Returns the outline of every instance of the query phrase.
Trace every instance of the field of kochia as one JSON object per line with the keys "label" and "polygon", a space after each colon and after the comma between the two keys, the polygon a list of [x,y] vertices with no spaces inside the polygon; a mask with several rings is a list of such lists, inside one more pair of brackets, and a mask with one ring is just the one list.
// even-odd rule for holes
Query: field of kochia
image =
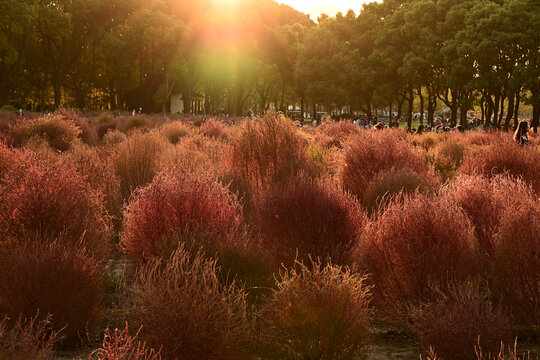
{"label": "field of kochia", "polygon": [[540,316],[540,137],[531,132],[526,146],[518,146],[509,132],[426,133],[416,136],[399,129],[366,130],[346,120],[302,129],[272,112],[254,120],[188,116],[85,114],[61,109],[50,116],[18,117],[0,112],[0,359],[49,360],[68,350],[82,349],[83,358],[108,360],[135,359],[225,360],[230,359],[360,359],[370,355],[372,342],[380,329],[398,329],[400,336],[413,338],[421,355],[430,359],[487,359],[494,354],[518,356],[512,346],[517,335],[523,343],[537,338]]}

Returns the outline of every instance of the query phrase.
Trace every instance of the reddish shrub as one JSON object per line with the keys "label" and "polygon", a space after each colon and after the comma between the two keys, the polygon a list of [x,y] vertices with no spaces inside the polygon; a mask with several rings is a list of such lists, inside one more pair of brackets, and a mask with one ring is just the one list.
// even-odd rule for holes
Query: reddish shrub
{"label": "reddish shrub", "polygon": [[192,130],[189,126],[179,121],[175,121],[164,125],[159,130],[167,139],[171,144],[178,144],[182,138],[188,136]]}
{"label": "reddish shrub", "polygon": [[122,243],[125,252],[136,261],[147,260],[152,257],[169,256],[177,247],[179,238],[199,237],[215,242],[239,231],[242,220],[241,208],[234,196],[211,176],[207,174],[196,174],[168,171],[159,174],[148,187],[138,190],[132,198],[124,213],[124,231]]}
{"label": "reddish shrub", "polygon": [[480,151],[476,156],[471,156],[466,159],[460,170],[463,173],[468,174],[479,173],[489,177],[499,174],[507,174],[511,176],[521,178],[527,183],[531,185],[536,193],[540,195],[540,152],[531,147],[520,147],[510,140],[498,142]]}
{"label": "reddish shrub", "polygon": [[113,153],[107,149],[98,148],[76,147],[67,154],[67,162],[74,165],[77,170],[85,179],[95,191],[99,192],[102,196],[108,213],[117,219],[121,218],[122,203],[120,193],[120,182],[114,171],[112,160]]}
{"label": "reddish shrub", "polygon": [[214,261],[205,259],[201,254],[189,254],[181,246],[166,264],[158,260],[142,268],[132,290],[134,303],[132,315],[134,322],[142,326],[142,335],[153,345],[157,347],[162,346],[163,357],[170,359],[177,358],[188,360],[210,359],[240,359],[248,346],[251,326],[248,321],[246,309],[246,296],[244,291],[236,289],[235,284],[226,287],[219,282]]}
{"label": "reddish shrub", "polygon": [[62,337],[59,332],[52,331],[50,323],[50,315],[40,322],[34,318],[24,320],[20,318],[12,327],[8,326],[7,318],[0,322],[0,358],[6,360],[17,360],[21,359],[28,360],[53,360],[55,355],[54,346]]}
{"label": "reddish shrub", "polygon": [[114,123],[102,123],[104,124],[100,124],[97,129],[97,135],[100,140],[102,140],[105,136],[108,133],[117,130],[117,125]]}
{"label": "reddish shrub", "polygon": [[4,245],[0,250],[0,316],[6,315],[11,318],[34,316],[39,310],[39,318],[43,319],[46,314],[52,314],[52,331],[59,331],[65,327],[63,331],[69,342],[77,342],[81,336],[98,324],[102,310],[103,290],[103,282],[100,265],[83,250],[72,247],[67,247],[60,243],[44,239],[34,239],[30,241],[23,241]]}
{"label": "reddish shrub", "polygon": [[463,209],[474,226],[476,235],[482,248],[487,254],[492,255],[493,251],[493,236],[499,225],[504,211],[510,206],[519,207],[523,199],[527,199],[534,198],[530,188],[522,182],[501,176],[497,176],[491,179],[476,175],[461,175],[440,190],[440,194],[454,202]]}
{"label": "reddish shrub", "polygon": [[103,343],[101,348],[94,351],[89,355],[89,360],[161,360],[160,352],[148,347],[145,342],[138,341],[137,339],[140,329],[134,335],[130,335],[127,322],[125,327],[123,330],[115,329],[112,335],[108,327],[105,331]]}
{"label": "reddish shrub", "polygon": [[540,202],[537,198],[524,200],[517,206],[508,206],[502,214],[497,231],[493,238],[494,248],[493,264],[495,289],[498,294],[502,294],[505,302],[513,311],[516,316],[525,324],[540,325],[540,273],[537,269],[540,269]]}
{"label": "reddish shrub", "polygon": [[475,254],[475,242],[473,228],[466,216],[454,203],[441,198],[422,196],[406,198],[403,203],[393,203],[371,223],[367,227],[360,242],[359,254],[364,264],[373,275],[375,300],[384,308],[399,310],[409,303],[416,305],[430,298],[431,294],[430,284],[437,283],[442,290],[450,280],[462,280],[476,273]]}
{"label": "reddish shrub", "polygon": [[133,191],[138,187],[144,186],[151,182],[157,172],[159,156],[165,145],[163,139],[152,133],[145,134],[141,133],[134,133],[125,141],[120,144],[114,161],[116,173],[120,180],[121,194],[124,200],[127,200]]}
{"label": "reddish shrub", "polygon": [[366,132],[359,136],[354,137],[346,146],[342,165],[339,174],[340,179],[345,189],[362,199],[368,186],[379,172],[383,171],[387,171],[393,168],[397,170],[408,168],[431,182],[435,183],[433,171],[426,162],[422,153],[418,150],[413,149],[403,138],[403,135],[395,131],[380,131],[378,132]]}
{"label": "reddish shrub", "polygon": [[441,143],[434,151],[434,156],[435,166],[444,179],[451,179],[456,175],[457,171],[464,161],[467,151],[466,145],[462,143],[463,139],[460,135],[448,137],[446,141]]}
{"label": "reddish shrub", "polygon": [[326,124],[322,126],[318,129],[323,136],[321,140],[325,147],[335,146],[342,149],[344,143],[351,137],[358,134],[362,131],[359,126],[351,122],[345,121],[341,121]]}
{"label": "reddish shrub", "polygon": [[223,123],[212,118],[210,118],[201,125],[200,129],[202,134],[206,136],[211,137],[218,139],[223,139],[227,138],[227,126],[223,124]]}
{"label": "reddish shrub", "polygon": [[187,172],[193,172],[208,171],[216,174],[221,165],[223,154],[228,151],[228,146],[223,142],[213,138],[209,138],[199,134],[182,138],[176,146],[167,148],[160,158],[159,165],[160,169],[171,169],[175,168]]}
{"label": "reddish shrub", "polygon": [[479,346],[491,353],[496,353],[500,346],[501,341],[512,340],[512,324],[509,318],[498,307],[494,307],[488,297],[477,282],[452,288],[448,295],[440,294],[435,301],[416,310],[414,314],[414,327],[420,338],[421,347],[426,350],[431,346],[444,359],[476,359],[475,346]]}
{"label": "reddish shrub", "polygon": [[362,230],[366,218],[355,199],[345,194],[337,187],[326,181],[315,181],[304,178],[290,180],[286,185],[274,187],[266,191],[258,202],[257,207],[256,226],[263,242],[279,259],[290,263],[294,261],[296,256],[301,260],[307,260],[310,255],[314,258],[321,258],[323,262],[330,261],[339,264],[347,263],[350,257],[350,251],[354,246]]}
{"label": "reddish shrub", "polygon": [[76,125],[71,121],[66,120],[61,116],[50,116],[19,122],[11,129],[19,145],[24,145],[31,139],[37,137],[45,139],[52,148],[59,151],[64,151],[68,150],[73,142],[77,139],[79,134]]}
{"label": "reddish shrub", "polygon": [[385,207],[390,201],[403,201],[404,196],[412,195],[416,192],[423,193],[429,193],[433,192],[433,185],[419,175],[415,172],[407,168],[399,170],[393,168],[388,171],[383,171],[376,175],[365,192],[362,201],[362,205],[366,208],[369,213],[377,212],[378,208]]}
{"label": "reddish shrub", "polygon": [[309,174],[313,174],[315,170],[307,152],[308,146],[307,141],[300,136],[293,124],[289,121],[278,118],[269,112],[261,121],[254,124],[248,121],[244,125],[241,135],[234,141],[232,151],[229,159],[230,167],[234,172],[239,174],[257,189],[265,188],[274,184],[283,184],[303,171]]}
{"label": "reddish shrub", "polygon": [[114,146],[123,142],[127,140],[127,136],[122,132],[118,130],[110,130],[103,136],[102,143],[105,145],[110,146]]}
{"label": "reddish shrub", "polygon": [[293,270],[284,274],[273,297],[261,311],[261,349],[260,358],[265,359],[335,359],[352,360],[362,358],[365,354],[370,338],[369,328],[370,314],[369,306],[370,298],[369,289],[365,284],[366,278],[349,270],[330,265],[322,268],[320,263],[315,263],[309,267],[301,265],[300,272]]}
{"label": "reddish shrub", "polygon": [[10,172],[0,185],[0,242],[8,240],[22,240],[36,236],[41,237],[61,238],[67,243],[75,244],[80,242],[98,258],[103,259],[108,255],[111,231],[110,220],[101,203],[101,198],[73,168],[65,164],[49,164],[38,160],[28,163]]}

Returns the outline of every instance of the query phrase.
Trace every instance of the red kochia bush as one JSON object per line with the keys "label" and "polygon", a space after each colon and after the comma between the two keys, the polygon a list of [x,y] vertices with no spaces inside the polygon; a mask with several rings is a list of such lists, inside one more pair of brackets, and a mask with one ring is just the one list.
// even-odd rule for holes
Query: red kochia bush
{"label": "red kochia bush", "polygon": [[479,346],[484,350],[495,354],[500,346],[501,341],[507,341],[512,339],[512,324],[509,318],[503,313],[499,307],[494,307],[484,292],[477,283],[454,286],[448,295],[440,294],[434,302],[420,308],[414,314],[414,327],[420,338],[421,347],[426,351],[432,346],[437,354],[446,359],[472,360],[476,359],[475,346]]}
{"label": "red kochia bush", "polygon": [[59,238],[67,243],[74,244],[80,242],[97,257],[104,258],[108,255],[111,230],[110,221],[101,203],[101,198],[73,168],[65,164],[49,164],[42,161],[34,160],[10,172],[0,185],[0,241],[10,240],[22,240],[33,236]]}
{"label": "red kochia bush", "polygon": [[523,201],[517,206],[508,206],[502,215],[498,230],[493,238],[494,248],[494,283],[496,292],[503,295],[504,302],[511,308],[516,316],[526,324],[540,325],[540,209],[540,200],[530,198]]}
{"label": "red kochia bush", "polygon": [[426,162],[421,152],[412,148],[403,137],[404,136],[396,131],[384,131],[375,132],[364,132],[350,139],[345,148],[344,157],[339,174],[343,187],[355,195],[360,199],[362,199],[367,188],[376,175],[382,171],[387,171],[393,168],[397,170],[408,168],[429,181],[435,183],[433,171]]}
{"label": "red kochia bush", "polygon": [[310,254],[313,258],[319,258],[323,261],[331,261],[338,264],[347,263],[350,257],[350,252],[357,240],[366,220],[366,216],[354,198],[344,193],[340,189],[329,182],[321,180],[317,181],[305,178],[291,180],[283,186],[276,186],[264,192],[257,206],[257,212],[256,221],[260,236],[264,244],[282,261],[290,262],[294,260],[297,253],[300,260],[307,260]]}
{"label": "red kochia bush", "polygon": [[138,341],[137,339],[140,329],[134,335],[130,335],[127,322],[125,327],[123,330],[115,329],[113,333],[107,328],[105,333],[102,347],[92,352],[89,356],[89,360],[161,360],[160,352],[148,347],[145,342]]}
{"label": "red kochia bush", "polygon": [[168,257],[177,247],[176,241],[178,237],[189,237],[201,235],[206,239],[213,238],[222,239],[239,231],[242,220],[241,208],[235,197],[228,190],[209,174],[191,174],[173,170],[160,173],[150,185],[137,191],[132,198],[124,213],[124,235],[122,239],[122,245],[126,253],[135,261],[147,260],[152,257]]}
{"label": "red kochia bush", "polygon": [[308,155],[308,142],[300,136],[291,121],[279,118],[268,112],[261,121],[253,124],[249,120],[244,124],[241,135],[233,142],[233,148],[229,160],[231,169],[245,179],[256,189],[264,188],[276,184],[283,184],[303,171],[309,173],[314,173],[314,166]]}
{"label": "red kochia bush", "polygon": [[207,260],[201,253],[194,255],[180,247],[165,265],[159,259],[141,268],[132,290],[134,303],[132,317],[135,324],[142,326],[141,336],[158,349],[161,345],[164,358],[169,359],[198,360],[203,359],[214,360],[241,359],[247,352],[251,327],[247,316],[245,292],[236,288],[235,283],[225,286],[220,283],[216,274],[217,270],[213,260]]}
{"label": "red kochia bush", "polygon": [[367,226],[359,246],[359,254],[368,270],[373,275],[375,299],[384,307],[398,309],[409,303],[416,304],[429,299],[431,291],[429,286],[436,282],[443,290],[449,279],[462,280],[475,273],[475,241],[473,228],[466,216],[459,208],[451,202],[440,198],[424,196],[406,199],[403,203],[393,203],[374,221]]}
{"label": "red kochia bush", "polygon": [[261,359],[330,359],[353,360],[365,357],[370,339],[369,324],[371,313],[369,305],[371,295],[365,277],[346,269],[331,265],[322,268],[320,263],[315,263],[308,266],[300,265],[300,271],[293,270],[284,274],[272,299],[261,311]]}
{"label": "red kochia bush", "polygon": [[519,208],[522,202],[535,197],[534,193],[524,182],[503,176],[496,176],[490,179],[480,175],[461,175],[440,190],[440,195],[454,202],[463,209],[474,226],[475,232],[482,250],[491,256],[493,252],[493,236],[496,232],[504,212],[510,206]]}
{"label": "red kochia bush", "polygon": [[540,152],[533,147],[526,146],[522,148],[509,139],[505,141],[500,141],[495,143],[479,152],[476,156],[471,156],[466,159],[463,165],[460,169],[461,172],[467,174],[479,173],[489,177],[500,174],[507,174],[514,177],[520,177],[528,184],[532,186],[533,190],[540,195]]}
{"label": "red kochia bush", "polygon": [[9,360],[17,360],[21,359],[28,360],[53,360],[55,356],[54,345],[62,338],[59,332],[51,331],[50,320],[50,315],[40,322],[35,318],[26,319],[24,320],[20,318],[13,326],[8,326],[8,318],[0,322],[0,359]]}
{"label": "red kochia bush", "polygon": [[206,136],[211,137],[218,139],[223,139],[227,137],[227,126],[223,124],[223,123],[212,118],[209,118],[205,123],[201,125],[200,129],[202,133]]}
{"label": "red kochia bush", "polygon": [[58,242],[40,239],[4,244],[0,249],[0,317],[5,315],[15,320],[20,316],[28,318],[34,316],[39,310],[40,319],[48,314],[52,315],[52,330],[58,331],[65,327],[63,334],[67,336],[69,342],[77,342],[80,336],[84,336],[87,329],[91,329],[98,324],[102,310],[103,288],[102,270],[100,265],[82,249],[67,247]]}
{"label": "red kochia bush", "polygon": [[73,243],[80,241],[96,255],[103,257],[107,254],[110,231],[109,220],[101,204],[101,199],[72,167],[64,164],[51,164],[36,160],[10,172],[0,186],[0,227],[3,239],[21,239],[40,234],[53,237],[60,237]]}

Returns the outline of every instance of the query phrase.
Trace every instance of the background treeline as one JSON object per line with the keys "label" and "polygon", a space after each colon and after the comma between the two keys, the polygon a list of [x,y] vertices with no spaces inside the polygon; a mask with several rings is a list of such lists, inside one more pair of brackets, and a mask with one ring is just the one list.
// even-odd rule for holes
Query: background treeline
{"label": "background treeline", "polygon": [[467,110],[480,107],[485,123],[506,129],[516,120],[520,105],[533,105],[533,127],[538,127],[540,115],[540,2],[533,0],[392,0],[364,5],[358,15],[351,11],[332,18],[322,16],[318,24],[292,8],[267,0],[242,0],[233,5],[218,1],[152,0],[65,0],[49,1],[27,0],[1,0],[0,8],[0,104],[57,108],[62,105],[86,109],[106,108],[115,109],[142,108],[146,111],[166,111],[172,92],[182,93],[186,112],[191,112],[192,97],[204,97],[204,111],[208,113],[224,112],[239,115],[251,110],[261,112],[273,106],[282,110],[293,104],[307,110],[347,106],[352,111],[364,111],[369,119],[377,108],[389,108],[410,120],[414,111],[429,115],[420,121],[432,122],[437,108],[449,107],[451,121],[465,123]]}

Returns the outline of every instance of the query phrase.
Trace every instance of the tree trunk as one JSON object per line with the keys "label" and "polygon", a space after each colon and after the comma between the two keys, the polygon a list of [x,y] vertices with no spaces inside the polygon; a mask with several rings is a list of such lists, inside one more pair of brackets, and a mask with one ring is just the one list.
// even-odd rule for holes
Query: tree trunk
{"label": "tree trunk", "polygon": [[397,102],[398,100],[397,116],[397,120],[401,121],[401,120],[403,113],[403,106],[405,99],[405,97],[399,97],[398,95]]}
{"label": "tree trunk", "polygon": [[460,125],[466,128],[467,128],[468,123],[467,122],[467,112],[468,110],[466,106],[462,104],[460,108]]}
{"label": "tree trunk", "polygon": [[420,101],[420,117],[419,121],[420,125],[423,125],[424,121],[424,98],[422,94],[422,89],[420,85],[417,90]]}
{"label": "tree trunk", "polygon": [[508,101],[508,106],[507,115],[505,119],[504,128],[505,132],[509,130],[510,122],[513,116],[514,110],[514,95],[513,93],[509,95]]}
{"label": "tree trunk", "polygon": [[408,105],[408,112],[407,127],[409,131],[412,127],[412,122],[414,107],[413,109],[414,103],[414,93],[412,87],[410,87],[409,90]]}
{"label": "tree trunk", "polygon": [[487,102],[486,121],[485,125],[489,126],[491,125],[491,121],[493,113],[494,105],[493,99],[492,99],[491,95],[488,95],[487,98]]}
{"label": "tree trunk", "polygon": [[498,92],[495,96],[495,100],[493,108],[493,124],[496,128],[497,126],[498,119],[500,100],[500,95]]}
{"label": "tree trunk", "polygon": [[302,95],[301,100],[301,113],[300,117],[303,122],[304,119],[305,103],[304,98]]}
{"label": "tree trunk", "polygon": [[506,95],[507,94],[503,93],[501,95],[500,105],[500,109],[499,116],[497,120],[497,128],[500,129],[502,124],[502,119],[504,115],[504,110]]}
{"label": "tree trunk", "polygon": [[430,127],[433,127],[434,119],[434,115],[436,110],[437,104],[436,96],[432,93],[432,89],[428,86],[428,123]]}
{"label": "tree trunk", "polygon": [[515,131],[517,128],[518,127],[520,102],[521,96],[521,90],[517,90],[516,93],[515,98],[516,96],[514,115],[514,123],[513,130]]}
{"label": "tree trunk", "polygon": [[387,125],[391,128],[393,127],[393,123],[392,106],[393,106],[392,102],[390,102],[389,107],[389,119],[388,117],[389,125]]}

